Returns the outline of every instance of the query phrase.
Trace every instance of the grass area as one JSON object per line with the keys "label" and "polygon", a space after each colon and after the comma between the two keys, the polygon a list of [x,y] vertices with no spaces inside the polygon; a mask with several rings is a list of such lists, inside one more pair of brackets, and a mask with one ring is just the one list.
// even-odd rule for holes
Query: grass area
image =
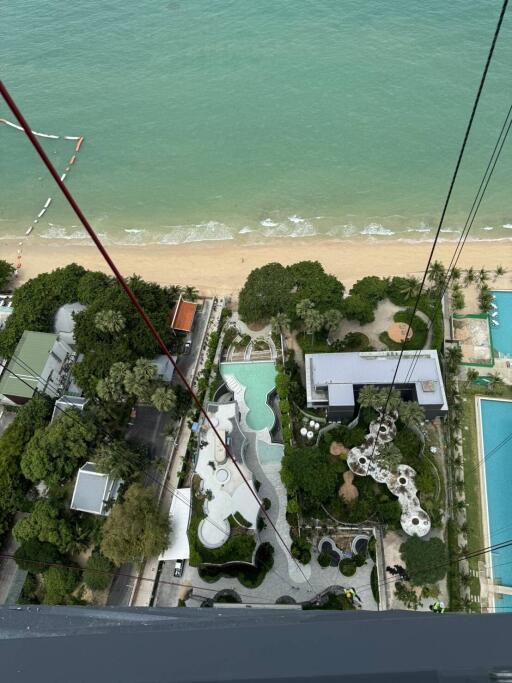
{"label": "grass area", "polygon": [[326,333],[322,332],[315,333],[314,337],[301,331],[297,336],[297,341],[304,353],[320,353],[331,352],[333,351],[332,347],[327,344],[327,340]]}
{"label": "grass area", "polygon": [[[427,324],[421,319],[415,315],[412,320],[411,326],[413,334],[411,338],[405,343],[404,349],[423,349],[427,340],[428,330]],[[386,345],[391,350],[400,350],[403,343],[392,341],[386,330],[379,335],[380,341]],[[393,318],[395,322],[409,323],[412,311],[412,308],[396,312]]]}
{"label": "grass area", "polygon": [[255,556],[254,566],[234,563],[220,567],[202,566],[199,570],[199,574],[202,579],[209,583],[214,583],[219,579],[223,577],[228,578],[236,578],[241,584],[247,588],[256,588],[263,582],[268,572],[272,569],[274,560],[273,559],[274,550],[272,545],[268,542],[260,545]]}
{"label": "grass area", "polygon": [[253,532],[238,526],[235,529],[232,525],[230,536],[222,546],[214,549],[206,548],[200,541],[198,537],[198,530],[199,524],[205,517],[203,510],[203,500],[196,495],[199,488],[200,478],[195,475],[192,487],[192,508],[188,534],[190,549],[190,566],[198,566],[204,563],[221,564],[234,561],[247,562],[252,562],[256,542]]}

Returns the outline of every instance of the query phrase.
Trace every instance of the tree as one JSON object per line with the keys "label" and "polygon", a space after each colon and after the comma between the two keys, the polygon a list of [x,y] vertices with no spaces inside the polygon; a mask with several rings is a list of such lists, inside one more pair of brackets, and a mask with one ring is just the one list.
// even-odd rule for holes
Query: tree
{"label": "tree", "polygon": [[268,320],[279,312],[288,309],[290,304],[292,284],[289,271],[279,263],[270,263],[260,268],[254,269],[249,275],[245,284],[240,293],[239,300],[239,313],[241,318],[249,324]]}
{"label": "tree", "polygon": [[342,316],[341,312],[336,309],[330,309],[323,314],[323,320],[324,326],[328,332],[332,332],[336,330],[341,322]]}
{"label": "tree", "polygon": [[289,328],[290,324],[290,320],[286,313],[279,312],[275,315],[271,319],[272,334],[279,335],[285,332],[285,330]]}
{"label": "tree", "polygon": [[170,412],[176,406],[176,397],[174,391],[169,387],[160,386],[152,393],[151,402],[156,409],[161,412]]}
{"label": "tree", "polygon": [[125,388],[125,380],[126,376],[129,371],[129,364],[120,361],[113,364],[111,367],[107,377],[100,379],[96,386],[96,390],[98,397],[107,402],[121,403],[127,399],[127,392]]}
{"label": "tree", "polygon": [[64,605],[73,603],[72,593],[78,584],[80,579],[81,572],[78,568],[74,569],[66,567],[50,567],[44,576],[43,583],[43,603],[51,605]]}
{"label": "tree", "polygon": [[83,576],[85,584],[92,590],[105,590],[109,587],[112,580],[112,575],[114,570],[114,566],[110,560],[97,551],[94,551],[88,559],[86,568]]}
{"label": "tree", "polygon": [[400,285],[399,290],[400,294],[404,297],[405,300],[410,300],[416,298],[418,294],[420,286],[420,283],[418,279],[414,277],[410,277],[405,279],[403,283]]}
{"label": "tree", "polygon": [[493,301],[493,296],[488,286],[485,284],[481,286],[478,296],[478,300],[480,309],[483,313],[487,313],[491,310]]}
{"label": "tree", "polygon": [[110,309],[106,310],[101,310],[96,313],[95,320],[95,324],[98,330],[112,334],[118,334],[125,328],[126,322],[123,316],[119,311]]}
{"label": "tree", "polygon": [[373,322],[375,318],[374,313],[374,307],[370,301],[357,294],[352,294],[346,298],[343,303],[343,312],[346,318],[350,320],[357,320],[361,325]]}
{"label": "tree", "polygon": [[488,386],[491,391],[495,391],[500,388],[504,386],[505,383],[503,379],[499,374],[498,372],[495,372],[490,374],[490,380]]}
{"label": "tree", "polygon": [[504,275],[506,272],[505,268],[501,265],[498,265],[495,270],[495,279],[500,276]]}
{"label": "tree", "polygon": [[361,408],[372,408],[376,410],[381,407],[382,407],[381,402],[382,395],[380,389],[374,385],[365,385],[359,390],[358,401]]}
{"label": "tree", "polygon": [[16,540],[21,543],[35,539],[53,544],[62,554],[76,550],[77,546],[75,535],[75,528],[71,521],[66,517],[62,506],[59,502],[52,499],[41,499],[36,501],[31,514],[19,520],[13,528],[13,535]]}
{"label": "tree", "polygon": [[93,458],[98,471],[109,474],[114,478],[126,481],[130,480],[137,474],[143,471],[147,465],[149,460],[149,454],[142,448],[137,448],[131,447],[127,442],[122,439],[115,439],[111,441],[105,441],[99,444],[95,450]]}
{"label": "tree", "polygon": [[144,557],[153,557],[158,555],[167,548],[169,541],[169,517],[160,511],[152,491],[144,488],[142,484],[136,483],[130,486],[125,493],[122,502],[117,502],[113,507],[104,525],[101,546],[101,553],[118,566],[127,562],[138,562]]}
{"label": "tree", "polygon": [[0,292],[6,288],[15,272],[15,269],[13,265],[4,260],[0,259]]}
{"label": "tree", "polygon": [[42,573],[48,570],[50,565],[62,563],[64,557],[55,546],[47,542],[41,542],[35,538],[33,538],[22,542],[14,554],[14,558],[19,568],[25,570],[35,573]]}
{"label": "tree", "polygon": [[440,292],[444,284],[446,274],[444,265],[439,261],[436,260],[430,265],[427,276],[429,281],[433,283],[434,287]]}
{"label": "tree", "polygon": [[457,284],[461,277],[461,271],[459,267],[453,266],[451,272],[451,279],[453,282]]}
{"label": "tree", "polygon": [[296,305],[296,315],[300,318],[304,320],[309,311],[314,308],[314,304],[310,299],[305,299],[300,301]]}
{"label": "tree", "polygon": [[466,372],[466,382],[468,386],[470,384],[479,378],[479,372],[474,368],[468,368]]}
{"label": "tree", "polygon": [[416,536],[407,539],[400,547],[400,551],[402,559],[405,563],[408,575],[412,584],[417,586],[435,583],[444,578],[446,574],[448,557],[446,546],[440,538],[434,537],[428,540],[424,540]]}
{"label": "tree", "polygon": [[457,284],[457,287],[454,286],[452,289],[451,296],[453,308],[456,310],[460,310],[464,308],[465,302],[465,298],[461,289]]}
{"label": "tree", "polygon": [[386,413],[390,414],[389,413],[397,410],[401,407],[402,403],[401,395],[399,390],[393,387],[389,388],[386,387],[379,390],[380,396],[380,404],[379,408],[384,409],[386,406]]}
{"label": "tree", "polygon": [[298,492],[305,498],[310,506],[329,502],[335,494],[339,483],[340,476],[343,466],[340,460],[332,461],[327,454],[316,448],[295,448],[287,447],[282,462],[281,477],[286,486],[290,496],[295,496]]}
{"label": "tree", "polygon": [[304,328],[306,333],[311,335],[314,338],[315,333],[322,329],[324,321],[323,315],[318,311],[313,308],[306,312],[304,319]]}
{"label": "tree", "polygon": [[475,282],[475,272],[473,267],[470,267],[466,272],[464,279],[464,283],[466,286]]}
{"label": "tree", "polygon": [[379,466],[387,469],[391,472],[395,472],[403,460],[400,450],[391,442],[386,444],[380,445],[376,451],[376,455],[375,459]]}
{"label": "tree", "polygon": [[476,276],[477,283],[481,286],[485,285],[487,282],[489,278],[489,274],[487,270],[486,269],[482,267],[478,272]]}
{"label": "tree", "polygon": [[85,419],[83,414],[74,409],[68,409],[57,417],[47,428],[38,429],[28,444],[21,460],[21,470],[26,478],[34,482],[44,481],[49,485],[58,485],[72,477],[78,467],[86,461],[96,437],[96,428],[90,421]]}
{"label": "tree", "polygon": [[370,303],[375,309],[379,302],[386,297],[387,293],[388,281],[375,276],[367,276],[356,282],[350,291],[350,295],[358,296],[370,302]]}
{"label": "tree", "polygon": [[183,295],[183,297],[187,300],[192,301],[196,301],[198,297],[199,292],[198,292],[197,288],[196,288],[192,286],[185,286],[182,291]]}
{"label": "tree", "polygon": [[447,360],[448,366],[451,372],[455,372],[462,361],[463,355],[462,350],[458,344],[449,347],[446,353]]}
{"label": "tree", "polygon": [[81,303],[86,306],[93,304],[96,299],[101,296],[104,289],[110,286],[112,282],[112,278],[101,272],[95,271],[88,271],[79,279],[77,290],[77,300]]}
{"label": "tree", "polygon": [[418,426],[425,420],[425,409],[415,401],[402,401],[398,409],[400,418],[405,425],[409,427]]}

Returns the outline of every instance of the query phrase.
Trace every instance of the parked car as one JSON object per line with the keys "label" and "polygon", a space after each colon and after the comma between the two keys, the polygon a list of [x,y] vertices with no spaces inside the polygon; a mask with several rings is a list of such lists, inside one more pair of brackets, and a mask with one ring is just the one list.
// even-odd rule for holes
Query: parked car
{"label": "parked car", "polygon": [[174,577],[181,577],[183,573],[184,568],[185,560],[178,559],[175,563],[174,572]]}
{"label": "parked car", "polygon": [[189,354],[191,349],[192,343],[190,340],[186,342],[184,348],[184,354]]}

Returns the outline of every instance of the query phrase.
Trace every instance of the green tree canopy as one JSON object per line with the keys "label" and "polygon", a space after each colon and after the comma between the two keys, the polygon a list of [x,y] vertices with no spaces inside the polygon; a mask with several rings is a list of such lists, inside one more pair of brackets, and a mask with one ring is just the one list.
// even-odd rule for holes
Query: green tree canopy
{"label": "green tree canopy", "polygon": [[41,499],[35,502],[32,514],[19,520],[13,528],[13,535],[16,540],[21,543],[36,539],[42,542],[47,542],[53,545],[62,553],[72,552],[77,547],[75,527],[66,515],[61,502],[51,499]]}
{"label": "green tree canopy", "polygon": [[346,318],[357,321],[361,324],[366,324],[371,322],[375,319],[374,312],[374,305],[367,299],[358,294],[350,294],[344,301],[343,308],[343,312]]}
{"label": "green tree canopy", "polygon": [[110,560],[97,551],[94,551],[88,559],[86,568],[83,577],[86,585],[93,590],[104,590],[108,588],[112,580],[112,575],[114,570],[114,566]]}
{"label": "green tree canopy", "polygon": [[123,316],[119,311],[110,309],[105,309],[97,312],[95,318],[95,325],[99,331],[111,334],[118,334],[125,328],[125,320]]}
{"label": "green tree canopy", "polygon": [[329,502],[335,494],[340,481],[340,477],[343,467],[341,461],[331,460],[327,454],[316,448],[295,448],[287,447],[282,462],[281,477],[286,486],[290,496],[295,496],[298,492],[309,506]]}
{"label": "green tree canopy", "polygon": [[51,414],[51,404],[48,398],[36,394],[31,400],[17,410],[16,416],[12,423],[8,426],[0,437],[0,535],[8,528],[11,516],[19,509],[28,485],[21,472],[21,457],[34,432],[46,424]]}
{"label": "green tree canopy", "polygon": [[0,292],[4,291],[11,279],[15,271],[15,269],[13,265],[4,260],[0,259]]}
{"label": "green tree canopy", "polygon": [[81,572],[78,568],[74,569],[66,567],[50,567],[43,577],[43,603],[51,605],[60,605],[73,604],[72,593],[77,586],[80,580]]}
{"label": "green tree canopy", "polygon": [[400,547],[400,551],[402,559],[405,563],[410,580],[413,585],[425,585],[435,583],[446,576],[448,556],[446,547],[444,543],[440,538],[434,537],[428,540],[424,540],[416,536],[407,539]]}
{"label": "green tree canopy", "polygon": [[101,543],[101,552],[115,564],[120,565],[126,562],[138,562],[144,557],[152,557],[160,554],[169,544],[169,517],[160,511],[152,491],[145,488],[141,484],[135,483],[128,488],[122,501],[115,504],[103,528],[103,535]]}
{"label": "green tree canopy", "polygon": [[96,429],[91,421],[85,419],[83,415],[74,409],[69,409],[60,415],[47,427],[37,430],[28,445],[21,459],[21,470],[26,478],[34,482],[44,481],[49,485],[57,485],[71,478],[75,473],[77,468],[86,461],[91,451],[96,435]]}
{"label": "green tree canopy", "polygon": [[363,278],[354,284],[350,291],[350,295],[358,296],[366,300],[375,308],[382,299],[386,298],[388,283],[386,279],[382,279],[376,276],[369,276]]}
{"label": "green tree canopy", "polygon": [[131,447],[127,442],[121,439],[114,439],[116,440],[102,442],[97,447],[93,456],[98,471],[110,474],[112,477],[128,481],[145,469],[149,461],[149,455],[141,448]]}
{"label": "green tree canopy", "polygon": [[50,565],[62,563],[64,557],[55,546],[46,542],[40,542],[36,537],[23,542],[15,552],[15,560],[19,568],[36,573],[42,573],[48,570]]}

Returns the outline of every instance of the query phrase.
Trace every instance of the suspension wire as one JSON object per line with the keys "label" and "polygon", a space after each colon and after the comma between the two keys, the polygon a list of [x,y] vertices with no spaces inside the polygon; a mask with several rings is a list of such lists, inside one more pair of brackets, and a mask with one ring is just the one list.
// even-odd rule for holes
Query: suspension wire
{"label": "suspension wire", "polygon": [[200,413],[206,421],[235,467],[279,540],[287,552],[308,585],[313,589],[311,583],[266,510],[262,502],[250,484],[227,444],[224,440],[185,376],[177,364],[157,329],[134,293],[126,279],[122,275],[118,268],[80,208],[67,186],[65,185],[25,119],[9,93],[4,83],[0,80],[0,92],[8,106],[25,132],[27,136],[49,172],[52,176],[94,243],[111,270],[115,277],[153,337],[172,364],[175,371],[196,405]]}
{"label": "suspension wire", "polygon": [[[472,205],[460,236],[457,242],[449,265],[446,271],[441,290],[439,294],[434,312],[427,327],[427,334],[433,325],[445,294],[450,284],[454,272],[470,231],[472,227],[482,201],[484,197],[512,125],[512,104],[507,113],[497,140],[475,196]],[[405,383],[409,382],[411,378],[422,350],[415,351],[415,358],[408,371],[405,381]]]}
{"label": "suspension wire", "polygon": [[406,333],[402,342],[397,363],[382,412],[378,429],[373,445],[371,454],[367,461],[366,470],[367,474],[375,453],[380,429],[387,414],[387,410],[409,335],[412,329],[412,325],[426,281],[428,272],[430,267],[444,221],[448,207],[466,148],[488,72],[509,0],[503,0],[501,10],[479,84],[458,156],[441,213],[438,225],[421,282],[410,316]]}
{"label": "suspension wire", "polygon": [[[191,510],[193,509],[192,504],[182,497],[178,489],[172,486],[168,483],[158,479],[149,472],[145,472],[146,477],[164,488],[175,496]],[[31,373],[32,377],[44,381],[44,378],[39,374],[26,362],[14,354],[12,356],[26,371]],[[226,530],[209,517],[204,517],[208,522],[217,529],[228,539],[230,535]],[[268,570],[277,576],[291,588],[295,588],[292,583],[273,567]],[[6,366],[0,363],[0,367],[5,369],[28,387],[32,388],[29,383]],[[55,405],[56,409],[63,413],[67,412],[68,416],[78,425],[82,425],[82,423],[72,412],[70,413],[59,406]],[[110,434],[103,428],[100,429],[107,438],[112,438],[112,434]],[[56,391],[55,386],[51,380],[46,384],[54,391]],[[59,400],[64,400],[73,408],[73,404],[69,402],[63,395]]]}

